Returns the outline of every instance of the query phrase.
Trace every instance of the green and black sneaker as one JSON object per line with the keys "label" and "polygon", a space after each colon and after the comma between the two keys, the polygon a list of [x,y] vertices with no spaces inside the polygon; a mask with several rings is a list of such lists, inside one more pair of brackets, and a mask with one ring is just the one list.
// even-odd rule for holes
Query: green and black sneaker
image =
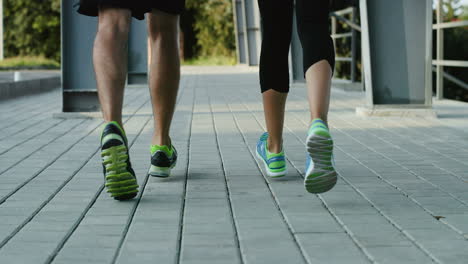
{"label": "green and black sneaker", "polygon": [[134,171],[132,168],[129,156],[127,139],[124,131],[117,122],[112,121],[106,124],[105,123],[101,136],[101,154],[105,180],[105,184],[108,193],[110,193],[113,198],[117,200],[125,200],[133,198],[138,194],[138,186]]}
{"label": "green and black sneaker", "polygon": [[157,145],[153,145],[150,147],[151,157],[151,165],[149,170],[148,175],[156,177],[160,177],[165,178],[170,176],[171,169],[176,165],[177,159],[177,152],[172,143],[170,147],[165,145],[161,146]]}

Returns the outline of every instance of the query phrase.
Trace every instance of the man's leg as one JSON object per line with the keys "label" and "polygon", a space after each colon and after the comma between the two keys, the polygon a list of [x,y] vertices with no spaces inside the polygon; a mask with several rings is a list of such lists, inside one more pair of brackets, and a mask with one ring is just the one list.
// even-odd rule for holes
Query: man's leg
{"label": "man's leg", "polygon": [[99,17],[98,30],[94,45],[93,58],[99,97],[104,118],[106,122],[101,135],[101,153],[104,170],[105,180],[105,184],[108,193],[117,200],[123,200],[130,199],[136,196],[138,189],[136,178],[129,159],[128,142],[122,126],[122,110],[124,89],[127,72],[127,43],[131,12],[127,9],[107,7],[101,7],[99,10]]}
{"label": "man's leg", "polygon": [[151,53],[150,64],[150,73],[149,82],[154,119],[154,132],[151,144],[151,166],[149,172],[150,176],[163,177],[169,177],[170,171],[175,165],[177,157],[177,153],[171,143],[171,140],[169,135],[172,118],[174,113],[180,78],[179,41],[179,16],[167,13],[154,9],[148,16],[148,27],[150,42]]}
{"label": "man's leg", "polygon": [[152,145],[170,145],[169,131],[175,107],[176,99],[178,91],[180,76],[180,67],[178,34],[179,16],[162,12],[154,9],[148,16],[148,22],[151,50],[149,83],[154,116],[154,134],[152,140]]}
{"label": "man's leg", "polygon": [[104,119],[106,122],[115,121],[122,126],[122,110],[124,89],[127,73],[127,52],[128,34],[130,25],[131,13],[130,9],[103,7],[99,11],[98,31],[95,39],[93,53],[93,60],[97,83],[98,93]]}

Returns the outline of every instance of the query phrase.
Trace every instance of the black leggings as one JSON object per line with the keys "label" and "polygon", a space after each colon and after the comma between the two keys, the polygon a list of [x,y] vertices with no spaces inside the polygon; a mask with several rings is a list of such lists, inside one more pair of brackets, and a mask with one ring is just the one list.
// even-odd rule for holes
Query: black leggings
{"label": "black leggings", "polygon": [[[289,78],[288,57],[292,31],[294,0],[258,0],[261,15],[262,33],[262,44],[260,60],[260,83],[262,93],[270,89],[285,93],[289,92]],[[303,67],[304,74],[310,66],[321,60],[327,60],[334,70],[335,56],[333,43],[329,33],[329,0],[296,0],[296,16],[298,33],[303,51]]]}

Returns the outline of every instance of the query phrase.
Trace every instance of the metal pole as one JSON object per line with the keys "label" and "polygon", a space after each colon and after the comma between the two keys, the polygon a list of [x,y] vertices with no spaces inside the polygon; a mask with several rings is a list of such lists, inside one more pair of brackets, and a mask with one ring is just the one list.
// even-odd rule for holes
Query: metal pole
{"label": "metal pole", "polygon": [[232,0],[233,16],[233,20],[235,32],[236,49],[236,53],[237,63],[240,64],[241,62],[241,58],[240,49],[239,36],[238,21],[237,23],[238,18],[237,9],[237,0]]}
{"label": "metal pole", "polygon": [[242,10],[242,20],[244,36],[245,54],[246,65],[250,65],[250,50],[248,38],[249,38],[248,34],[247,21],[246,4],[246,0],[241,0]]}
{"label": "metal pole", "polygon": [[0,0],[0,60],[3,60],[4,58],[4,47],[3,30],[3,0]]}
{"label": "metal pole", "polygon": [[[351,33],[352,33],[351,42],[351,61],[350,65],[351,69],[350,73],[351,75],[351,82],[356,82],[356,62],[357,64],[356,57],[356,53],[357,49],[356,44],[357,33],[355,29],[352,28]],[[352,8],[351,17],[351,21],[356,22],[356,8]]]}
{"label": "metal pole", "polygon": [[[436,96],[439,100],[444,98],[443,87],[443,80],[444,82],[443,75],[443,65],[439,64],[437,64],[436,75]],[[437,57],[437,61],[439,61],[443,60],[444,56],[444,40],[443,29],[439,27],[438,27],[436,31],[437,45],[436,55]],[[443,23],[443,0],[438,0],[437,9],[436,11],[437,15],[437,24],[439,24]]]}
{"label": "metal pole", "polygon": [[425,64],[426,68],[425,75],[425,81],[426,85],[425,92],[426,103],[424,103],[428,106],[432,106],[433,95],[432,70],[433,45],[433,9],[432,0],[426,0],[426,45]]}
{"label": "metal pole", "polygon": [[[334,17],[332,17],[331,20],[331,32],[332,30],[331,34],[333,42],[334,48],[335,52],[336,50],[336,40],[335,36],[337,32],[337,19]],[[335,65],[335,69],[334,69],[336,72],[336,62]]]}
{"label": "metal pole", "polygon": [[332,17],[331,20],[331,24],[332,38],[335,50],[336,50],[336,46],[335,41],[336,43],[335,37],[337,30],[337,21],[335,17]]}
{"label": "metal pole", "polygon": [[361,29],[361,49],[362,65],[363,77],[364,77],[363,81],[366,92],[366,103],[368,107],[374,107],[373,94],[373,88],[371,65],[370,35],[369,24],[369,20],[367,0],[360,0],[360,7]]}

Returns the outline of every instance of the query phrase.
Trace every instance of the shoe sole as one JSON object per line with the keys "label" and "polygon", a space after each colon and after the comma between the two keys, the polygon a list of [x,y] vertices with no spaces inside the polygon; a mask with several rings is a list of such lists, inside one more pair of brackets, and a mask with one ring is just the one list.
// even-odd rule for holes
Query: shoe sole
{"label": "shoe sole", "polygon": [[[114,199],[119,200],[126,200],[134,198],[138,192],[138,185],[136,179],[130,172],[126,171],[121,173],[109,174],[106,173],[105,180],[105,186],[108,192]],[[111,147],[105,150],[106,153],[110,153],[107,155],[100,154],[103,156],[110,157],[105,160],[111,161],[107,162],[103,161],[103,164],[112,166],[112,161],[119,160],[118,155],[125,150],[128,154],[127,148],[123,145]]]}
{"label": "shoe sole", "polygon": [[286,174],[286,168],[284,172],[274,172],[270,171],[268,166],[266,162],[264,160],[259,154],[256,150],[256,156],[263,164],[267,175],[272,178],[277,178],[284,177]]}
{"label": "shoe sole", "polygon": [[166,178],[170,176],[171,174],[171,170],[175,167],[176,163],[175,163],[170,167],[156,167],[158,166],[151,165],[149,170],[148,175],[153,177]]}
{"label": "shoe sole", "polygon": [[[333,165],[332,159],[333,147],[333,140],[329,137],[312,134],[307,139],[306,149],[313,162],[314,167],[311,171],[307,171],[304,180],[304,184],[307,191],[311,193],[323,193],[328,191],[332,189],[336,184],[338,175]],[[317,158],[317,153],[324,155],[329,155],[329,157],[325,157],[325,165],[323,155],[321,160]],[[322,149],[324,144],[328,144],[330,147],[328,151],[324,152]]]}

